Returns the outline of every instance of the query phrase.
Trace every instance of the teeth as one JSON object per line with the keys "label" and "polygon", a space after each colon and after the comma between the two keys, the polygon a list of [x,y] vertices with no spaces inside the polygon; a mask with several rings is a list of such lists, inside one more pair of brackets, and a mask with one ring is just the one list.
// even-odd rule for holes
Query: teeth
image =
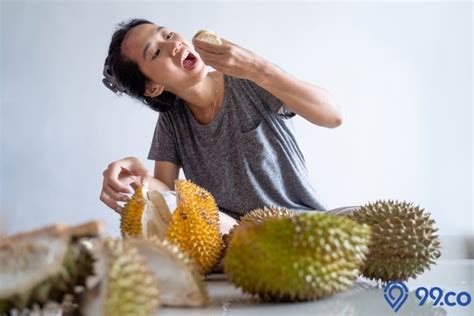
{"label": "teeth", "polygon": [[190,53],[189,50],[186,50],[183,55],[182,61],[183,61],[187,58]]}

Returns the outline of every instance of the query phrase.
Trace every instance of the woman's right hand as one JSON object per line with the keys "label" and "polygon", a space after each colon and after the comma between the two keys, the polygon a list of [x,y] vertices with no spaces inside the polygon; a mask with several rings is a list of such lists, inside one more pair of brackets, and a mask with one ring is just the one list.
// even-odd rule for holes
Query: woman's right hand
{"label": "woman's right hand", "polygon": [[120,214],[123,208],[117,203],[118,201],[127,202],[129,198],[128,194],[132,193],[130,186],[134,189],[142,185],[149,180],[152,176],[141,162],[136,157],[129,157],[110,163],[107,168],[103,173],[104,178],[102,190],[100,196],[100,200],[113,210]]}

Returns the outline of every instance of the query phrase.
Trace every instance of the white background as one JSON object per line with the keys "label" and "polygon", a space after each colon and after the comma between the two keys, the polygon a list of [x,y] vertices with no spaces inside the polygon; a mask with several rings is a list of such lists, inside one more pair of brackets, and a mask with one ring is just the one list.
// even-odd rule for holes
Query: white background
{"label": "white background", "polygon": [[[103,171],[110,162],[128,156],[137,156],[145,162],[158,114],[125,96],[118,98],[101,84],[103,63],[115,24],[132,17],[143,17],[181,33],[190,39],[197,29],[207,28],[279,65],[296,77],[328,89],[344,109],[344,123],[339,128],[329,129],[313,125],[299,117],[294,119],[297,137],[313,181],[323,200],[330,208],[347,205],[356,205],[379,199],[396,199],[410,201],[430,211],[437,222],[441,235],[462,237],[463,241],[474,240],[472,169],[472,5],[468,3],[356,3],[257,3],[140,2],[4,2],[1,6],[1,225],[4,232],[10,233],[54,222],[76,223],[95,218],[103,218],[110,233],[118,234],[118,216],[99,201]],[[151,171],[154,162],[146,161]]]}

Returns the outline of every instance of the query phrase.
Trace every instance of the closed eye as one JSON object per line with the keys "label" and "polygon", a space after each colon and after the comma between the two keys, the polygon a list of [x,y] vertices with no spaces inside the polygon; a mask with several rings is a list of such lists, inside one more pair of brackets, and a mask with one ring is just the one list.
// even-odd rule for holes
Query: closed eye
{"label": "closed eye", "polygon": [[[174,37],[175,33],[174,35],[174,32],[170,32],[166,37],[166,39],[170,39]],[[156,58],[159,54],[160,53],[160,49],[158,48],[152,58],[152,60]]]}

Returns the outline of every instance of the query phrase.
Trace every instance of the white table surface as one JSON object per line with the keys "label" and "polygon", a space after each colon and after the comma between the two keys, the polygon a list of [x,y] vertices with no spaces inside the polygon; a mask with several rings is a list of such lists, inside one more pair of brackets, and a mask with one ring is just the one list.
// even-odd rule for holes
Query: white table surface
{"label": "white table surface", "polygon": [[[383,289],[377,287],[375,283],[362,278],[349,290],[321,300],[299,303],[263,303],[238,289],[229,282],[223,274],[215,274],[209,275],[206,281],[208,286],[210,301],[208,306],[200,308],[183,308],[161,307],[156,315],[184,315],[188,316],[203,315],[257,315],[261,316],[270,315],[274,316],[283,315],[287,316],[302,315],[322,315],[326,316],[335,315],[443,315],[467,315],[474,316],[474,260],[438,260],[437,264],[416,279],[411,279],[407,284],[410,291],[409,298],[397,313],[393,311],[383,297]],[[420,285],[428,288],[436,286],[441,288],[445,291],[453,291],[457,292],[466,291],[471,295],[472,300],[470,304],[464,307],[460,306],[451,307],[447,306],[431,306],[426,303],[419,307],[414,295],[414,290]]]}

